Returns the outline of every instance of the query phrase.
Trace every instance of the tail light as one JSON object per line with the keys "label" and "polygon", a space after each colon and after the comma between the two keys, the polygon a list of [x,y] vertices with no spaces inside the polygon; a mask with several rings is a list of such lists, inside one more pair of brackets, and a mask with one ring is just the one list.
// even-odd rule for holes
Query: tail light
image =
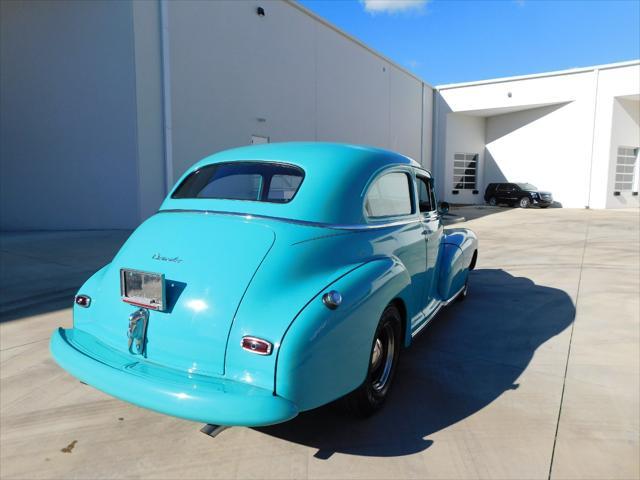
{"label": "tail light", "polygon": [[75,304],[79,306],[84,308],[88,308],[89,307],[91,303],[91,299],[88,295],[81,294],[77,295],[76,295],[74,300]]}
{"label": "tail light", "polygon": [[269,355],[272,351],[272,344],[265,340],[254,337],[248,336],[244,336],[241,341],[241,347],[247,351],[261,355]]}

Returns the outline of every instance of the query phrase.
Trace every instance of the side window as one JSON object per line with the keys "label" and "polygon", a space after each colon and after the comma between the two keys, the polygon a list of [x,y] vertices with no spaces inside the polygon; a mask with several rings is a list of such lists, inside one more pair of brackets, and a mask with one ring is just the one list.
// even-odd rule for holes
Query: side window
{"label": "side window", "polygon": [[431,181],[427,178],[418,176],[417,179],[418,191],[419,211],[422,213],[427,213],[432,211],[436,209],[436,205],[435,198]]}
{"label": "side window", "polygon": [[430,192],[431,200],[432,210],[436,210],[438,209],[438,205],[435,193],[435,189],[433,184],[433,180],[432,178],[429,182],[430,188]]}
{"label": "side window", "polygon": [[370,187],[367,193],[365,201],[365,211],[369,217],[383,217],[412,214],[411,190],[410,185],[411,178],[408,174],[400,172],[394,172],[382,176],[375,181]]}

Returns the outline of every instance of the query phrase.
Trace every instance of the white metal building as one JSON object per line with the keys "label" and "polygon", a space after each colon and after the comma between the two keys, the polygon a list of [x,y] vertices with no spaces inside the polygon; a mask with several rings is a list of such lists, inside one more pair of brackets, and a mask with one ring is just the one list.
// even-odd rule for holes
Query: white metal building
{"label": "white metal building", "polygon": [[264,140],[273,142],[299,140],[353,142],[396,150],[430,166],[431,151],[432,89],[418,78],[293,2],[283,1],[103,1],[1,1],[0,24],[0,229],[132,228],[157,209],[168,188],[192,163],[216,151]]}
{"label": "white metal building", "polygon": [[[132,228],[157,209],[168,188],[189,165],[212,152],[257,141],[333,141],[367,144],[395,150],[414,158],[437,174],[439,195],[454,203],[480,203],[485,183],[496,180],[528,181],[551,191],[564,207],[614,207],[638,205],[637,188],[638,107],[640,93],[639,62],[477,83],[443,86],[437,89],[292,1],[199,1],[133,0],[113,1],[3,0],[0,4],[0,230],[41,229]],[[475,159],[475,181],[454,189],[455,156]],[[636,164],[630,190],[626,174]]]}
{"label": "white metal building", "polygon": [[640,62],[635,61],[594,67],[435,87],[434,167],[440,194],[448,201],[456,203],[483,203],[484,190],[490,182],[528,182],[553,193],[556,200],[564,207],[619,208],[639,206],[640,94]]}

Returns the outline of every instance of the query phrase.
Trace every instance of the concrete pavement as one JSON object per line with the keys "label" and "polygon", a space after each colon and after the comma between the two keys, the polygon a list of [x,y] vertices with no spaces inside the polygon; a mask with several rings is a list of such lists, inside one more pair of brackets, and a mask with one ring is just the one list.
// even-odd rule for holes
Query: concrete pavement
{"label": "concrete pavement", "polygon": [[[354,421],[331,406],[303,414],[289,423],[261,429],[232,428],[211,439],[198,431],[201,425],[172,418],[125,404],[78,382],[55,365],[48,355],[47,340],[54,327],[71,325],[70,311],[45,301],[36,312],[14,308],[0,325],[0,477],[5,478],[518,478],[638,478],[640,474],[639,410],[640,382],[640,212],[555,209],[537,210],[468,207],[455,211],[469,220],[459,226],[473,227],[480,239],[480,257],[471,278],[468,300],[449,306],[403,356],[391,399],[381,413],[366,421]],[[104,260],[124,239],[124,235],[96,238],[75,233],[58,242],[47,236],[29,236],[29,248],[18,251],[20,243],[2,242],[2,301],[7,290],[15,300],[43,291],[43,284],[72,285],[89,272],[75,271],[67,277],[55,266],[62,258],[78,268]],[[7,282],[18,275],[19,287]]]}

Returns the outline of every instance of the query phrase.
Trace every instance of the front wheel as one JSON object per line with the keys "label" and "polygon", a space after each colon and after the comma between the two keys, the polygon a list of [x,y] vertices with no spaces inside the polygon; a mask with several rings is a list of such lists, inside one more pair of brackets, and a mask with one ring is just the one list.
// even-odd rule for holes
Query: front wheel
{"label": "front wheel", "polygon": [[463,302],[466,298],[468,294],[468,281],[467,279],[463,288],[460,292],[455,300],[457,302]]}
{"label": "front wheel", "polygon": [[364,383],[357,389],[345,397],[346,407],[355,415],[361,417],[368,417],[381,408],[389,392],[395,374],[401,346],[401,314],[395,306],[389,304],[383,312],[376,330],[369,360],[368,372]]}
{"label": "front wheel", "polygon": [[527,197],[522,197],[519,201],[518,203],[521,209],[522,208],[527,208],[530,206],[531,202],[529,198]]}
{"label": "front wheel", "polygon": [[489,200],[489,205],[492,206],[496,206],[497,204],[497,199],[495,197],[491,197]]}

